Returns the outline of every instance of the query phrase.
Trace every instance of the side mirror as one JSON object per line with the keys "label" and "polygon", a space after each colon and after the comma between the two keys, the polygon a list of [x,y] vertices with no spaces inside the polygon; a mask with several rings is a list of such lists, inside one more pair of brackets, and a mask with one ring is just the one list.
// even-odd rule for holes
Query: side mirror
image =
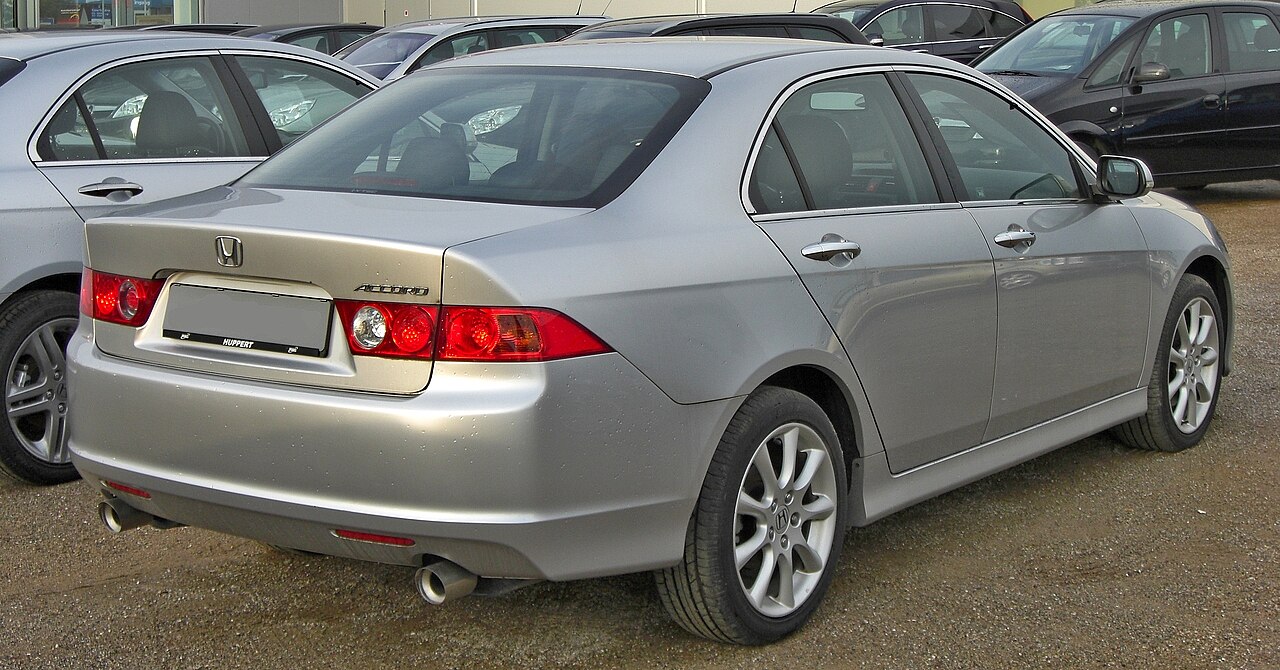
{"label": "side mirror", "polygon": [[882,35],[878,33],[873,33],[866,36],[870,45],[875,46],[884,46],[885,43]]}
{"label": "side mirror", "polygon": [[1161,63],[1155,62],[1148,62],[1142,64],[1132,78],[1132,83],[1136,85],[1144,83],[1160,81],[1166,80],[1170,78],[1170,73],[1168,67]]}
{"label": "side mirror", "polygon": [[1096,187],[1097,193],[1112,199],[1123,199],[1141,197],[1150,192],[1154,185],[1154,180],[1151,172],[1147,165],[1138,159],[1112,155],[1104,155],[1098,160]]}

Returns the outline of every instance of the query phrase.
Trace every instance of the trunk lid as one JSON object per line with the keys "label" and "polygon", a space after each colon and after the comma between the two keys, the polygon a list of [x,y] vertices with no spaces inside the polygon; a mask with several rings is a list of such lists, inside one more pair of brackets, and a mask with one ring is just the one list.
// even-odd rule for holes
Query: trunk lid
{"label": "trunk lid", "polygon": [[432,361],[353,355],[333,299],[441,305],[443,255],[450,246],[580,214],[585,210],[440,200],[380,195],[223,187],[111,218],[91,220],[86,226],[86,259],[95,272],[166,280],[150,318],[140,329],[95,320],[95,340],[102,351],[120,357],[212,374],[319,387],[406,394],[423,390],[429,381]]}

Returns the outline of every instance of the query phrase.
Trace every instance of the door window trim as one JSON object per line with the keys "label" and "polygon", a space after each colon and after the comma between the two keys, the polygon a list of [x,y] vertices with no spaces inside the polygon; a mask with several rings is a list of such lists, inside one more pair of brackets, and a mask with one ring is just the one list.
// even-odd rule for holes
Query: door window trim
{"label": "door window trim", "polygon": [[[907,7],[919,6],[924,7],[923,16],[927,18],[929,16],[928,7],[942,5],[948,5],[964,7],[997,13],[1013,19],[1023,26],[1030,25],[1022,19],[1009,14],[993,7],[986,7],[960,2],[921,2],[897,5],[883,10],[868,21],[863,24],[868,25],[888,12]],[[889,48],[900,48],[923,45],[959,43],[979,41],[1000,40],[1005,38],[994,36],[978,38],[970,38],[955,40],[926,40],[921,42],[896,44]],[[931,22],[922,27],[928,36],[933,34],[933,27]]]}

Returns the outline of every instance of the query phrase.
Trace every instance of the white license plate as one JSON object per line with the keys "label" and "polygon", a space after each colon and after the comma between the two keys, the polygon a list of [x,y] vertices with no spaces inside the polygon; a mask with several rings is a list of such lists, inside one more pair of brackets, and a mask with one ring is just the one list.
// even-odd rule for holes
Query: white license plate
{"label": "white license plate", "polygon": [[170,286],[162,335],[178,340],[199,342],[240,349],[257,350],[317,357],[326,356],[331,324],[332,302],[323,299],[179,284]]}

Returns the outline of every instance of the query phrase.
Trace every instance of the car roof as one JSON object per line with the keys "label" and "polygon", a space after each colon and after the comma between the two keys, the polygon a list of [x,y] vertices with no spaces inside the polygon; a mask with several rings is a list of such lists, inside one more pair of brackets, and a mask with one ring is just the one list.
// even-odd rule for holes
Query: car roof
{"label": "car roof", "polygon": [[1273,12],[1280,11],[1280,2],[1273,2],[1269,0],[1233,0],[1228,2],[1197,0],[1108,0],[1091,5],[1070,8],[1051,14],[1055,16],[1068,15],[1115,15],[1137,17],[1143,17],[1171,10],[1224,7],[1253,7],[1266,8]]}
{"label": "car roof", "polygon": [[442,18],[407,22],[385,27],[378,32],[385,34],[395,32],[416,32],[437,34],[450,30],[466,28],[487,24],[499,25],[505,23],[518,24],[539,24],[547,22],[564,21],[571,23],[580,23],[585,26],[607,20],[606,16],[556,15],[501,15],[499,16],[477,16]]}
{"label": "car roof", "polygon": [[0,35],[0,56],[23,61],[55,53],[104,45],[153,45],[159,50],[224,49],[244,49],[277,51],[289,53],[305,53],[310,57],[321,56],[316,52],[278,43],[213,34],[186,33],[171,31],[56,31],[50,32],[17,33]]}
{"label": "car roof", "polygon": [[264,25],[245,29],[235,33],[233,35],[245,37],[268,34],[277,35],[283,35],[295,32],[300,32],[314,30],[320,30],[361,29],[367,29],[371,31],[380,30],[381,26],[358,23],[291,23],[287,24],[280,24]]}
{"label": "car roof", "polygon": [[827,14],[797,13],[722,13],[720,14],[689,14],[663,15],[617,19],[596,24],[590,27],[592,31],[642,33],[654,34],[676,28],[695,28],[701,25],[723,25],[769,23],[818,23],[830,20]]}
{"label": "car roof", "polygon": [[641,38],[587,40],[513,47],[454,58],[421,70],[427,71],[453,67],[488,66],[551,66],[608,68],[663,72],[701,78],[705,78],[749,63],[799,54],[848,49],[852,56],[851,65],[862,59],[869,63],[881,63],[906,56],[881,48],[840,43],[780,38],[733,37],[665,37],[661,39]]}

